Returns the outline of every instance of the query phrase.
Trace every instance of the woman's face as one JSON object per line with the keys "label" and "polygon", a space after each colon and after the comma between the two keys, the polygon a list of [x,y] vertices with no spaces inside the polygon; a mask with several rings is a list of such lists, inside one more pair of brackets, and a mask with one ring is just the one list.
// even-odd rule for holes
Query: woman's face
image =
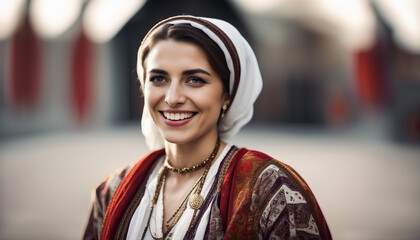
{"label": "woman's face", "polygon": [[223,89],[222,81],[215,71],[211,67],[203,50],[197,45],[190,43],[171,40],[162,40],[155,44],[149,53],[145,61],[144,68],[146,75],[144,87],[145,103],[148,107],[152,118],[154,122],[164,139],[169,142],[180,144],[188,143],[213,136],[217,136],[217,124],[223,104],[227,101],[227,94]]}

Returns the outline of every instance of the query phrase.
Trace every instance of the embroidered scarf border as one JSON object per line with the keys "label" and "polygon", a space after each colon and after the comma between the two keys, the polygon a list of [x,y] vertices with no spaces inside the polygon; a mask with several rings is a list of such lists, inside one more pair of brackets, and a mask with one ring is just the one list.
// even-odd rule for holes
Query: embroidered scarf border
{"label": "embroidered scarf border", "polygon": [[149,171],[157,158],[164,154],[164,149],[163,149],[152,152],[144,157],[137,163],[123,180],[119,186],[108,207],[104,219],[103,227],[100,239],[115,239],[118,227],[122,219],[134,196],[139,189],[141,185],[145,180],[149,173]]}

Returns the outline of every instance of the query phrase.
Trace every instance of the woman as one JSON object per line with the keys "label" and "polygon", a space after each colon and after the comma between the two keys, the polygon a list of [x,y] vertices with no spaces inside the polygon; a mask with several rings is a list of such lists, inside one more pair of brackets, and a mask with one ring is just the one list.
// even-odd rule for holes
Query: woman
{"label": "woman", "polygon": [[137,70],[145,100],[142,122],[142,130],[150,149],[156,149],[133,166],[119,171],[107,177],[96,189],[90,217],[84,234],[85,239],[183,239],[266,239],[270,238],[287,239],[298,237],[304,239],[331,239],[327,224],[312,193],[301,177],[288,166],[262,153],[230,145],[223,140],[235,134],[252,118],[253,104],[261,90],[262,81],[256,58],[248,43],[232,25],[220,20],[187,16],[177,16],[162,21],[150,30],[139,49]]}

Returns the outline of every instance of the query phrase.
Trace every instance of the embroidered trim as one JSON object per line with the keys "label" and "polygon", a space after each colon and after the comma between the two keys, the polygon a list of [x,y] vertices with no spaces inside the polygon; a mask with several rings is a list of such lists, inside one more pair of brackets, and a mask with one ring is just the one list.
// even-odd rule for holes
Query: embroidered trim
{"label": "embroidered trim", "polygon": [[150,170],[145,177],[144,180],[138,189],[132,200],[125,211],[119,224],[115,235],[115,239],[126,239],[126,237],[131,219],[136,209],[144,195],[145,189],[146,189],[147,179],[149,179],[150,175],[156,167],[157,164],[162,156],[158,157],[151,167]]}
{"label": "embroidered trim", "polygon": [[229,166],[234,156],[235,156],[239,149],[235,146],[233,146],[226,156],[225,160],[222,164],[222,168],[220,171],[218,179],[217,189],[217,193],[221,193],[222,188],[224,180],[225,177]]}

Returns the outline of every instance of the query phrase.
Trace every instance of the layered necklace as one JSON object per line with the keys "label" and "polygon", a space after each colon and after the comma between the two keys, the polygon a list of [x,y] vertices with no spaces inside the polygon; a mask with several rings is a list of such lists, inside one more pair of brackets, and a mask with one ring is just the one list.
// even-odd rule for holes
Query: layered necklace
{"label": "layered necklace", "polygon": [[152,206],[148,217],[147,224],[143,232],[142,239],[144,239],[148,229],[149,229],[151,217],[159,196],[161,190],[164,186],[166,181],[167,172],[171,171],[182,174],[194,172],[200,169],[205,168],[205,169],[202,175],[193,186],[187,194],[183,200],[178,208],[171,217],[166,223],[167,230],[162,237],[155,237],[153,233],[150,231],[151,236],[156,240],[161,240],[165,239],[182,216],[185,211],[187,207],[187,201],[189,197],[195,189],[194,193],[191,197],[189,201],[189,205],[194,211],[194,213],[190,223],[188,231],[190,231],[196,218],[197,212],[201,207],[205,199],[200,194],[206,178],[210,168],[213,161],[216,156],[220,146],[220,139],[218,138],[215,146],[211,154],[207,159],[200,163],[194,166],[186,168],[179,168],[173,167],[168,161],[167,157],[163,166],[158,175],[156,188],[154,196],[152,200]]}

